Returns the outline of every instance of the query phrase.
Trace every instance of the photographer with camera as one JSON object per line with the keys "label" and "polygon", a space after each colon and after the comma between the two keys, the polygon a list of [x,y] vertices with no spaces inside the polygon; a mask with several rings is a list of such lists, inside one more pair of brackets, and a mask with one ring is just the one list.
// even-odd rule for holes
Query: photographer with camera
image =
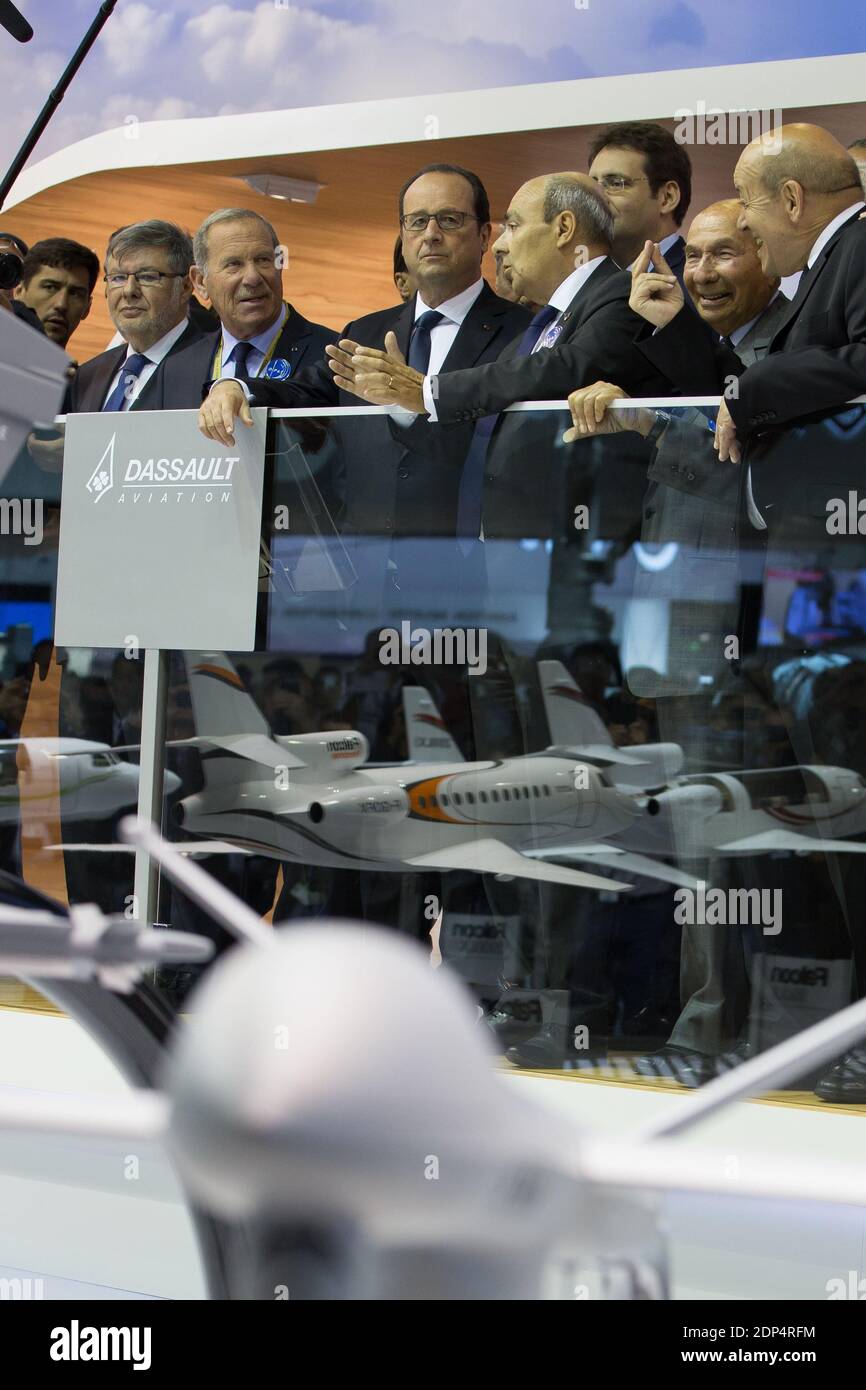
{"label": "photographer with camera", "polygon": [[11,293],[23,278],[23,263],[29,249],[24,241],[13,234],[0,231],[0,306],[12,312],[40,332],[44,331],[36,313],[17,299],[13,299]]}

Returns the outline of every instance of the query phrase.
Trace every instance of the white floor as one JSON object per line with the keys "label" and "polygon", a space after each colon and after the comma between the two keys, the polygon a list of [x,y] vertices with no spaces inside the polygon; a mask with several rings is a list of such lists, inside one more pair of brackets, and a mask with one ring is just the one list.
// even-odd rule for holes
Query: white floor
{"label": "white floor", "polygon": [[[835,1279],[854,1289],[866,1273],[866,1117],[829,1111],[742,1102],[719,1119],[706,1122],[692,1137],[677,1142],[713,1151],[713,1172],[731,1194],[714,1198],[681,1195],[664,1201],[664,1216],[669,1233],[675,1296],[680,1299],[827,1300]],[[690,1092],[665,1093],[622,1086],[516,1075],[506,1079],[526,1097],[600,1134],[624,1136],[648,1121],[688,1104]],[[864,1205],[860,1207],[760,1201],[736,1196],[738,1175],[747,1174],[750,1157],[775,1156],[809,1162],[819,1177],[835,1161],[844,1160],[864,1166]]]}
{"label": "white floor", "polygon": [[[138,1145],[134,1154],[111,1145],[0,1134],[0,1299],[23,1297],[90,1299],[156,1298],[199,1299],[206,1295],[195,1238],[182,1193],[165,1153],[157,1146]],[[680,1196],[665,1201],[676,1298],[827,1300],[832,1279],[854,1289],[865,1273],[866,1181],[862,1208],[758,1201],[737,1196],[737,1174],[747,1173],[750,1157],[795,1155],[812,1163],[818,1175],[838,1158],[862,1164],[866,1175],[866,1117],[744,1102],[682,1143],[710,1150],[713,1172],[730,1184],[720,1198]],[[0,1009],[0,1090],[119,1095],[129,1089],[104,1054],[77,1024],[68,1019]],[[515,1075],[504,1079],[527,1099],[599,1134],[626,1135],[652,1118],[688,1103],[688,1096],[611,1085]]]}

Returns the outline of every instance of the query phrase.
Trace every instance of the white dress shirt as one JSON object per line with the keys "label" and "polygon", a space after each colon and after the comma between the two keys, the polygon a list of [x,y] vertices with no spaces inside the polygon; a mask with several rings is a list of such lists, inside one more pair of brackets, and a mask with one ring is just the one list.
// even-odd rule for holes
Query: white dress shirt
{"label": "white dress shirt", "polygon": [[[484,279],[479,277],[477,281],[454,297],[436,306],[439,313],[443,314],[443,320],[432,328],[430,336],[431,345],[428,372],[424,380],[424,392],[425,406],[430,409],[428,382],[441,369],[465,319],[484,286]],[[389,414],[399,423],[410,424],[416,417],[415,413],[399,407],[389,409]],[[431,308],[423,300],[419,291],[416,295],[414,321]],[[435,420],[435,413],[430,417]]]}
{"label": "white dress shirt", "polygon": [[[125,397],[120,409],[124,411],[128,410],[141,393],[145,385],[164,358],[182,335],[188,326],[189,318],[185,318],[155,343],[150,346],[142,355],[147,357],[149,363],[144,366]],[[103,398],[102,405],[108,400],[119,382],[126,360],[135,353],[135,349],[128,345],[126,354],[121,365],[115,373]]]}
{"label": "white dress shirt", "polygon": [[[607,257],[598,256],[580,266],[562,281],[550,298],[549,304],[559,311],[556,319],[539,332],[539,338],[532,350],[533,353],[538,350],[542,341],[558,324],[563,313],[593,272]],[[432,350],[431,351],[430,367],[423,384],[424,404],[431,422],[437,422],[436,406],[430,379],[436,374]],[[444,356],[439,363],[444,362]]]}
{"label": "white dress shirt", "polygon": [[845,209],[832,220],[821,232],[814,243],[807,258],[806,267],[811,268],[825,246],[838,229],[857,212],[862,212],[866,207],[866,201],[858,200]]}
{"label": "white dress shirt", "polygon": [[242,341],[249,342],[253,349],[247,358],[246,375],[256,377],[285,314],[287,319],[286,308],[282,304],[276,318],[255,336],[245,340],[237,339],[223,324],[220,359],[220,379],[234,378],[236,364],[233,358],[229,360],[236,345]]}

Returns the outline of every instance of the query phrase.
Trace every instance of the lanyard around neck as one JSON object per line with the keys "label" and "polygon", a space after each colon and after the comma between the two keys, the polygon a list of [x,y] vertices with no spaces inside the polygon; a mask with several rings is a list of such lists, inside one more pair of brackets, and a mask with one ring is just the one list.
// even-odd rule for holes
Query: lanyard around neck
{"label": "lanyard around neck", "polygon": [[[289,307],[287,303],[283,302],[282,311],[280,321],[258,368],[254,376],[258,377],[273,355],[278,341],[281,335],[288,317]],[[211,380],[218,380],[221,376],[223,339],[221,334],[214,359]]]}

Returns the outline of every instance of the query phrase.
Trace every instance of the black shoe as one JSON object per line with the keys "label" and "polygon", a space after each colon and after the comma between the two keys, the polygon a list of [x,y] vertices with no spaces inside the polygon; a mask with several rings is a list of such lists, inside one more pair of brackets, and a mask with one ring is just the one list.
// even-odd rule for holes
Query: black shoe
{"label": "black shoe", "polygon": [[493,1035],[497,1047],[501,1050],[528,1040],[536,1034],[540,1025],[538,1020],[527,1022],[515,1018],[513,1014],[501,1008],[497,1008],[485,1017],[485,1022]]}
{"label": "black shoe", "polygon": [[509,1062],[520,1067],[533,1069],[561,1069],[584,1060],[606,1056],[607,1039],[598,1039],[592,1048],[575,1048],[574,1028],[565,1025],[549,1023],[545,1025],[531,1038],[509,1047],[505,1055]]}
{"label": "black shoe", "polygon": [[814,1088],[815,1094],[823,1101],[841,1104],[866,1104],[866,1048],[860,1047],[850,1051],[826,1073],[820,1078]]}
{"label": "black shoe", "polygon": [[667,1043],[660,1051],[634,1059],[632,1065],[635,1072],[642,1077],[658,1080],[673,1081],[691,1088],[697,1088],[716,1077],[716,1057]]}

